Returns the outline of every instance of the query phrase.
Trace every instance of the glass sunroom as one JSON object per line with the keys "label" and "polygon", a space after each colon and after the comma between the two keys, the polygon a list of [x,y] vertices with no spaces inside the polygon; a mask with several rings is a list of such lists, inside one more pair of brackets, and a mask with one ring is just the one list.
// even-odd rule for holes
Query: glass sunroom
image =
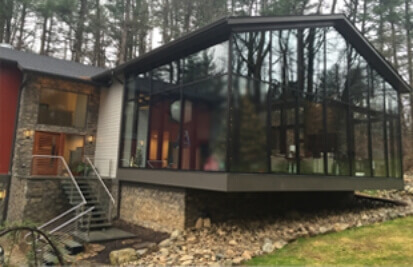
{"label": "glass sunroom", "polygon": [[357,31],[343,15],[327,16],[226,18],[157,49],[118,68],[117,72],[125,75],[123,115],[118,176],[123,180],[227,191],[342,190],[373,188],[399,188],[403,185],[400,119],[400,93],[409,91],[409,87],[391,67]]}

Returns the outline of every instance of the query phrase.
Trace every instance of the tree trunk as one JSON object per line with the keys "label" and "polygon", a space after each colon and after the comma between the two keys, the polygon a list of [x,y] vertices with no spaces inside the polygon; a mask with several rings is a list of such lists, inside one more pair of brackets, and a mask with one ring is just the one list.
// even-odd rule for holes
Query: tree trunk
{"label": "tree trunk", "polygon": [[4,15],[5,14],[6,14],[5,19],[5,31],[4,42],[7,43],[11,44],[12,28],[12,22],[14,7],[14,1],[10,0],[6,1],[6,6]]}
{"label": "tree trunk", "polygon": [[102,28],[101,19],[100,0],[95,0],[96,12],[96,21],[94,37],[95,38],[94,43],[94,55],[93,64],[100,67],[102,66],[101,49],[101,26]]}
{"label": "tree trunk", "polygon": [[43,55],[45,54],[45,47],[46,43],[47,31],[48,18],[46,15],[43,20],[42,29],[41,41],[40,50],[40,54]]}
{"label": "tree trunk", "polygon": [[75,36],[74,53],[75,53],[74,57],[74,61],[76,62],[80,62],[82,57],[82,53],[83,37],[85,20],[87,5],[87,0],[80,0],[80,4],[78,22],[76,28]]}
{"label": "tree trunk", "polygon": [[[410,30],[411,24],[410,11],[409,13],[410,0],[405,0],[405,18],[406,40],[407,52],[408,68],[408,72],[409,82],[410,86],[413,86],[413,60],[411,35]],[[410,110],[411,132],[413,135],[413,90],[410,95]]]}
{"label": "tree trunk", "polygon": [[27,6],[26,2],[23,2],[22,6],[20,23],[19,28],[19,34],[17,44],[17,50],[21,50],[23,47],[23,37],[24,33],[26,16]]}
{"label": "tree trunk", "polygon": [[331,12],[329,13],[334,14],[335,12],[337,2],[337,0],[333,0],[331,8]]}
{"label": "tree trunk", "polygon": [[398,50],[398,46],[396,38],[396,32],[394,20],[390,22],[391,26],[392,43],[393,61],[394,66],[397,71],[401,71],[399,69],[398,57],[397,54]]}
{"label": "tree trunk", "polygon": [[123,28],[121,33],[121,37],[119,50],[118,59],[118,63],[121,64],[125,62],[126,58],[126,52],[129,28],[129,22],[130,4],[130,0],[126,0],[124,12]]}

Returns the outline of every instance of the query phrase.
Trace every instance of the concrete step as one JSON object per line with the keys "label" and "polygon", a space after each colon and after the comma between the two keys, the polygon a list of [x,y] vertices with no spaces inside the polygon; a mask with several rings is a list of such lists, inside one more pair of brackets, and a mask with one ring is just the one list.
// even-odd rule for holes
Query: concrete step
{"label": "concrete step", "polygon": [[68,255],[75,255],[80,253],[84,251],[84,246],[78,242],[77,242],[73,240],[67,239],[69,240],[65,240],[62,242]]}

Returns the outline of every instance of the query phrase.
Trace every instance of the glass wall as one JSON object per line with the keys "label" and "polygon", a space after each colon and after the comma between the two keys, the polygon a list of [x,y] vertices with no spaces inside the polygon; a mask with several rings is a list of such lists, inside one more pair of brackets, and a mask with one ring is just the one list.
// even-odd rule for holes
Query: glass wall
{"label": "glass wall", "polygon": [[130,76],[126,85],[121,156],[120,166],[153,169],[172,169],[202,171],[223,171],[247,173],[269,173],[315,175],[382,177],[401,177],[400,126],[397,93],[352,46],[332,27],[323,27],[250,32],[235,32],[231,34],[231,40],[220,43],[190,55],[179,58],[142,74]]}
{"label": "glass wall", "polygon": [[129,77],[125,87],[125,99],[123,117],[123,131],[122,136],[120,166],[125,167],[156,169],[173,169],[211,171],[226,171],[226,163],[228,92],[228,40],[199,52],[158,67],[146,73]]}

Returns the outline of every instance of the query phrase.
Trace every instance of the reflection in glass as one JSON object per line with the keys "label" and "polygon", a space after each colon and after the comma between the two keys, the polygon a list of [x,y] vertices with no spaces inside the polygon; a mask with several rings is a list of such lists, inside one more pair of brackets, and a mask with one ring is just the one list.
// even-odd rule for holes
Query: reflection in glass
{"label": "reflection in glass", "polygon": [[[152,96],[151,103],[152,106],[150,120],[149,143],[149,154],[147,164],[148,168],[155,168],[153,169],[166,168],[174,169],[178,168],[179,152],[179,136],[180,118],[180,105],[175,105],[176,101],[180,101],[180,92],[179,88],[174,90],[166,91]],[[178,108],[177,113],[174,109]],[[173,115],[174,114],[179,114],[179,115]]]}
{"label": "reflection in glass", "polygon": [[354,162],[353,166],[354,170],[354,176],[371,176],[369,154],[369,148],[368,143],[369,145],[368,124],[368,115],[363,113],[353,112],[354,141]]}
{"label": "reflection in glass", "polygon": [[234,54],[232,64],[233,65],[232,70],[235,74],[251,78],[262,81],[269,81],[269,58],[271,46],[270,39],[270,32],[250,32],[234,34],[233,41],[233,52]]}
{"label": "reflection in glass", "polygon": [[350,162],[348,150],[348,138],[347,134],[348,130],[347,115],[348,106],[341,102],[333,101],[327,101],[326,105],[327,139],[327,167],[329,175],[350,175]]}
{"label": "reflection in glass", "polygon": [[226,76],[221,76],[212,79],[184,86],[183,88],[184,104],[183,118],[182,125],[183,129],[182,140],[182,161],[181,168],[187,170],[220,171],[225,170],[226,145],[227,127],[227,85]]}
{"label": "reflection in glass", "polygon": [[238,172],[268,172],[267,155],[267,130],[266,126],[267,114],[267,101],[268,85],[259,81],[245,78],[233,75],[233,127],[231,131],[232,140],[231,167],[231,171]]}
{"label": "reflection in glass", "polygon": [[326,32],[326,76],[325,80],[326,86],[326,97],[339,101],[347,102],[347,97],[345,93],[345,87],[347,72],[347,41],[333,28],[328,28]]}
{"label": "reflection in glass", "polygon": [[183,77],[183,82],[184,84],[206,78],[212,76],[228,73],[228,41],[215,45],[206,49],[188,56],[183,59],[184,64]]}

